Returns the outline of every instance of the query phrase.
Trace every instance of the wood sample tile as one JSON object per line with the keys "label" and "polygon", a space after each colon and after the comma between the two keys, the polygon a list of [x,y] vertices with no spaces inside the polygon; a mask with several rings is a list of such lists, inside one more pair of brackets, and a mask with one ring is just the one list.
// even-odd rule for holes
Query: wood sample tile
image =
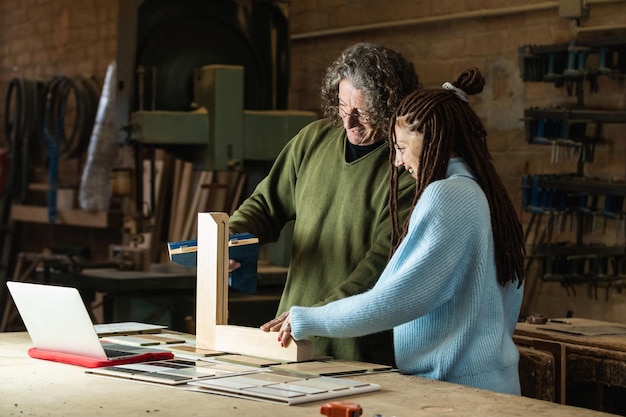
{"label": "wood sample tile", "polygon": [[210,357],[214,356],[223,355],[225,352],[221,352],[207,349],[203,349],[188,345],[173,345],[166,348],[175,352],[179,352],[188,354],[200,357]]}
{"label": "wood sample tile", "polygon": [[251,356],[241,355],[235,355],[228,354],[219,356],[216,360],[251,366],[262,367],[268,367],[272,365],[277,365],[285,362],[272,359],[255,357]]}
{"label": "wood sample tile", "polygon": [[[290,383],[284,383],[280,384],[281,388],[286,390],[299,392],[307,394],[320,394],[328,391],[327,389],[320,386],[308,386],[304,384]],[[267,387],[274,387],[272,384]]]}
{"label": "wood sample tile", "polygon": [[380,386],[376,384],[370,384],[365,382],[329,377],[320,377],[296,379],[285,383],[271,384],[265,384],[266,381],[256,380],[251,375],[194,381],[188,384],[189,389],[200,392],[215,393],[249,399],[273,402],[283,404],[292,405],[358,394],[380,390]]}
{"label": "wood sample tile", "polygon": [[356,367],[358,368],[362,368],[368,371],[373,372],[388,371],[393,370],[393,367],[389,365],[378,364],[366,362],[337,359],[331,361],[335,364],[339,364]]}
{"label": "wood sample tile", "polygon": [[185,339],[182,338],[172,337],[174,335],[150,334],[139,334],[134,336],[135,338],[140,339],[144,339],[144,340],[156,342],[160,344],[164,344],[185,343]]}
{"label": "wood sample tile", "polygon": [[297,381],[292,382],[292,384],[307,387],[315,388],[324,391],[332,391],[347,390],[350,386],[345,384],[340,384],[335,381],[331,379],[319,377],[317,378],[302,379]]}
{"label": "wood sample tile", "polygon": [[153,340],[144,339],[137,337],[137,335],[130,336],[126,335],[117,335],[113,336],[107,336],[100,339],[106,342],[124,345],[131,346],[150,346],[159,345],[160,342]]}
{"label": "wood sample tile", "polygon": [[285,387],[281,386],[263,386],[250,388],[245,390],[247,394],[248,393],[263,394],[272,397],[277,397],[289,399],[296,397],[302,397],[308,395],[301,391],[296,391],[290,390]]}
{"label": "wood sample tile", "polygon": [[375,365],[362,362],[340,361],[313,361],[309,362],[304,362],[276,365],[271,365],[269,369],[297,374],[313,376],[333,376],[355,374],[370,372],[376,367]]}
{"label": "wood sample tile", "polygon": [[261,372],[253,374],[247,375],[248,378],[256,379],[262,381],[267,384],[276,384],[287,383],[301,379],[300,377],[289,376],[274,372],[270,371],[266,372]]}
{"label": "wood sample tile", "polygon": [[367,382],[335,377],[318,377],[314,378],[310,378],[292,382],[292,384],[323,389],[329,391],[333,391],[354,388],[363,387],[371,385]]}
{"label": "wood sample tile", "polygon": [[174,375],[187,376],[193,378],[200,378],[220,375],[220,371],[211,367],[188,367],[190,368],[170,369],[172,370],[163,371],[161,372]]}

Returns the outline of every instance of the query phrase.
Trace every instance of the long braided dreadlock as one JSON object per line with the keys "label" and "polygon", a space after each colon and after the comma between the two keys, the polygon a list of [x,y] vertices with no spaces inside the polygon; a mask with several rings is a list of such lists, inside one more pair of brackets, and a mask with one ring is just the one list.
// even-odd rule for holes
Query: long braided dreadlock
{"label": "long braided dreadlock", "polygon": [[398,215],[397,198],[399,168],[394,167],[395,156],[395,124],[424,135],[423,148],[420,157],[413,208],[429,183],[444,179],[450,158],[456,155],[461,157],[467,163],[485,194],[490,207],[492,228],[495,245],[495,256],[498,281],[501,285],[517,281],[520,287],[524,279],[524,258],[523,231],[512,202],[492,163],[492,158],[488,150],[486,139],[487,132],[479,118],[467,102],[467,95],[480,94],[486,82],[477,68],[469,68],[459,75],[455,83],[445,83],[443,89],[424,89],[413,92],[403,100],[390,121],[389,147],[392,172],[390,179],[390,205],[392,217],[392,239],[391,254],[395,251],[408,230],[408,220],[401,226]]}

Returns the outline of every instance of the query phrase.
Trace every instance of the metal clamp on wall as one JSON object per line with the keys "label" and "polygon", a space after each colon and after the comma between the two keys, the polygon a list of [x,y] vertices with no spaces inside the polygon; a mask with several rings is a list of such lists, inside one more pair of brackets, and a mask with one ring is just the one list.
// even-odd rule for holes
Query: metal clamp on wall
{"label": "metal clamp on wall", "polygon": [[543,281],[550,282],[560,282],[567,290],[577,294],[573,284],[588,283],[588,295],[597,300],[599,286],[606,289],[605,297],[608,301],[609,289],[615,289],[620,293],[626,286],[626,254],[623,246],[585,245],[580,245],[561,243],[552,243],[535,248],[533,255],[541,260],[541,276]]}

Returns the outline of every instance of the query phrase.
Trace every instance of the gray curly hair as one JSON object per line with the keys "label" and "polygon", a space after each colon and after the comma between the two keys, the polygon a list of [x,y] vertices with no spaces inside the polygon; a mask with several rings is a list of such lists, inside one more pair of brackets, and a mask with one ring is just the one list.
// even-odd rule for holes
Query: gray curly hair
{"label": "gray curly hair", "polygon": [[350,80],[354,87],[362,91],[365,97],[365,108],[361,109],[370,115],[370,123],[378,136],[386,135],[390,120],[393,113],[403,98],[413,91],[421,87],[418,76],[412,63],[401,54],[384,46],[370,43],[357,43],[344,50],[341,54],[327,69],[322,83],[321,96],[321,109],[324,115],[334,123],[341,125],[342,121],[338,113],[338,94],[340,81],[344,79]]}

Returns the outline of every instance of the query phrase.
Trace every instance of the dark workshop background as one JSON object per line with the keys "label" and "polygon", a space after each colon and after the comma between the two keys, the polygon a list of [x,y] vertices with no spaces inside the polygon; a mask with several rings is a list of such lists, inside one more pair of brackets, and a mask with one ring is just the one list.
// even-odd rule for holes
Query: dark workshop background
{"label": "dark workshop background", "polygon": [[[472,104],[487,126],[489,144],[496,166],[517,206],[524,225],[528,226],[533,214],[524,207],[522,178],[578,172],[577,153],[565,146],[530,144],[524,119],[525,109],[576,105],[578,98],[571,85],[552,82],[530,82],[522,77],[522,67],[527,64],[519,49],[528,46],[557,45],[583,39],[611,39],[626,26],[625,1],[587,0],[589,18],[580,21],[560,16],[561,2],[537,0],[427,0],[382,2],[377,0],[299,0],[285,3],[290,25],[290,51],[289,108],[317,111],[319,106],[319,81],[326,66],[348,45],[361,41],[378,42],[400,51],[413,61],[425,87],[438,87],[469,66],[479,66],[487,81],[484,93],[471,99]],[[59,74],[93,76],[102,83],[109,63],[116,59],[118,0],[0,0],[0,97],[4,97],[13,77],[46,78]],[[620,289],[625,278],[611,268],[616,279],[596,285],[592,279],[569,285],[558,279],[546,281],[540,258],[529,269],[523,315],[534,312],[553,317],[573,316],[620,322],[626,321],[626,294]],[[582,165],[583,176],[607,182],[626,180],[626,122],[603,124],[600,134],[596,135],[593,158]],[[25,226],[18,250],[40,251],[61,241],[94,246],[94,257],[105,256],[107,245],[119,238],[119,230],[88,230],[45,225]],[[626,92],[624,77],[598,76],[593,91],[591,82],[584,82],[584,106],[588,109],[625,112]],[[601,216],[601,209],[588,215],[598,221],[584,227],[584,245],[624,246],[623,203],[615,219]],[[537,226],[530,230],[527,242],[530,255],[548,227],[550,214],[534,216]],[[558,228],[551,236],[552,242],[573,242],[577,236],[569,225]],[[61,174],[65,178],[80,177],[77,167],[68,167]],[[0,124],[4,125],[4,110],[0,106]],[[592,121],[588,128],[590,136],[595,133]],[[7,139],[1,131],[0,144]]]}

